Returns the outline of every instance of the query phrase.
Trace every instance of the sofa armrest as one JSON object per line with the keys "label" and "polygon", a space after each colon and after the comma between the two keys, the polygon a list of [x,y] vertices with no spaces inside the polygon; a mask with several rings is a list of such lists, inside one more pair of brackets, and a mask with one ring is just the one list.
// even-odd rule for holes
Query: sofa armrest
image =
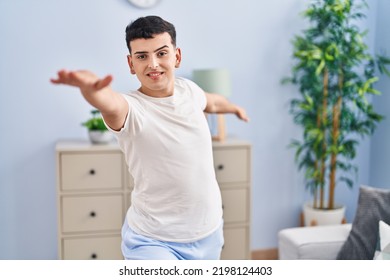
{"label": "sofa armrest", "polygon": [[322,260],[336,259],[338,253],[348,236],[352,226],[352,224],[342,224],[340,225],[314,226],[310,227],[300,227],[283,229],[278,234],[278,243],[279,259],[285,260],[298,259],[324,259]]}

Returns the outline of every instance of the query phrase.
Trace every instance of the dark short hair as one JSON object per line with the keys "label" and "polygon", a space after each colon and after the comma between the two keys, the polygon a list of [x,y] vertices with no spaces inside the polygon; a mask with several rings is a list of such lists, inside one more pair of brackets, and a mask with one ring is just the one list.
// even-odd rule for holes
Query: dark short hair
{"label": "dark short hair", "polygon": [[176,31],[174,25],[168,22],[157,16],[147,16],[145,17],[141,17],[134,21],[129,24],[126,28],[126,43],[130,53],[131,54],[130,42],[136,39],[150,39],[155,37],[153,36],[166,32],[170,35],[172,44],[176,47]]}

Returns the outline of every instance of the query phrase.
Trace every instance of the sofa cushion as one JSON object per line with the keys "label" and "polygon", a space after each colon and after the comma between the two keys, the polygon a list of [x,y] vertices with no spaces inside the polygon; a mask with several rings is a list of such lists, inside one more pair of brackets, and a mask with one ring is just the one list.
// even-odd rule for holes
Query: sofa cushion
{"label": "sofa cushion", "polygon": [[366,259],[366,260],[374,258],[379,232],[378,225],[380,220],[382,220],[389,225],[390,221],[390,189],[385,189],[375,188],[367,186],[360,186],[359,193],[358,204],[354,220],[352,224],[352,229],[346,241],[340,250],[336,259],[362,260]]}
{"label": "sofa cushion", "polygon": [[376,255],[374,259],[379,260],[390,260],[390,225],[387,224],[381,220],[379,223],[379,251]]}

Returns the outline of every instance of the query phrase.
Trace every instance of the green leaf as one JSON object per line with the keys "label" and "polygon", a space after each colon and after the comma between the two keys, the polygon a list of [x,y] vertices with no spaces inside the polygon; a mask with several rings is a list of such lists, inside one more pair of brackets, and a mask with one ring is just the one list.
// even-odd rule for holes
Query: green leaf
{"label": "green leaf", "polygon": [[339,180],[345,182],[349,188],[352,188],[353,186],[353,181],[349,178],[343,176],[339,178]]}
{"label": "green leaf", "polygon": [[102,118],[101,116],[100,118],[100,112],[97,110],[92,110],[91,113],[93,117],[82,123],[82,125],[86,127],[87,129],[91,131],[95,130],[100,131],[104,131],[108,130]]}
{"label": "green leaf", "polygon": [[320,75],[320,74],[325,67],[325,60],[321,60],[321,61],[315,72],[316,75]]}

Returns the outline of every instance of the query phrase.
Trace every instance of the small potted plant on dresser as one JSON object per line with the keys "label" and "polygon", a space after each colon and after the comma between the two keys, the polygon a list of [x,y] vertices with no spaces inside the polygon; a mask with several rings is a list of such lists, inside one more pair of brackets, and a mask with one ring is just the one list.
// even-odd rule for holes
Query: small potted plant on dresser
{"label": "small potted plant on dresser", "polygon": [[[293,39],[293,55],[295,62],[292,69],[292,76],[283,81],[298,86],[299,96],[291,100],[290,111],[296,124],[302,127],[302,139],[293,141],[291,145],[296,151],[296,160],[300,169],[305,170],[306,188],[313,193],[313,202],[305,204],[303,212],[305,225],[332,223],[342,223],[344,216],[345,207],[335,204],[335,187],[341,183],[349,187],[353,186],[354,182],[348,174],[357,172],[357,168],[352,161],[356,156],[359,136],[371,135],[382,116],[375,112],[373,106],[369,103],[370,95],[377,95],[382,94],[372,86],[379,78],[375,69],[389,76],[389,72],[386,68],[390,61],[386,56],[372,56],[367,45],[363,41],[367,31],[360,31],[356,21],[364,17],[361,9],[367,7],[366,2],[359,0],[317,0],[310,4],[303,14],[310,22],[310,27]],[[308,216],[315,212],[323,217],[330,213],[335,214],[337,208],[341,210],[341,216],[328,222]]]}
{"label": "small potted plant on dresser", "polygon": [[113,140],[112,133],[107,129],[101,116],[99,111],[95,109],[96,110],[91,110],[92,117],[82,124],[84,126],[88,129],[88,133],[90,141],[95,144],[105,144],[109,143]]}

